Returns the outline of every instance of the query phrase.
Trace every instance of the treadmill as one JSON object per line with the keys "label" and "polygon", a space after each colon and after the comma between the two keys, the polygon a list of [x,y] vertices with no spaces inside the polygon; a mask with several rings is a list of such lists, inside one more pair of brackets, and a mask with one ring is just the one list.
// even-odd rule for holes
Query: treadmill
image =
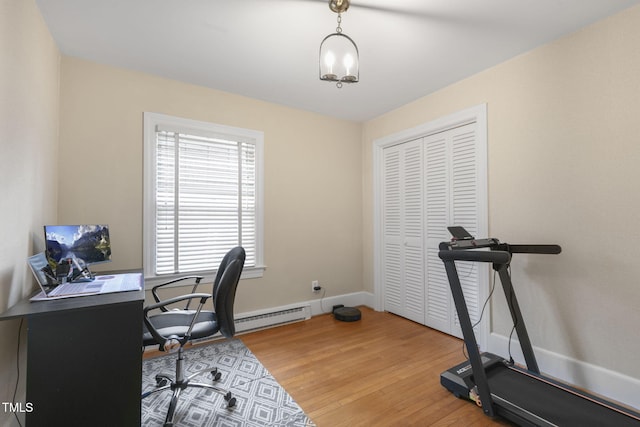
{"label": "treadmill", "polygon": [[[494,238],[476,239],[460,227],[450,227],[453,237],[452,242],[442,242],[439,246],[439,256],[444,264],[462,330],[465,345],[469,360],[441,373],[441,384],[456,396],[475,401],[488,417],[500,416],[521,426],[568,426],[593,427],[612,426],[620,427],[631,426],[640,427],[640,414],[618,405],[541,375],[511,281],[509,267],[513,254],[560,254],[561,248],[557,245],[513,245],[501,242]],[[455,261],[490,262],[499,276],[525,359],[527,369],[521,368],[491,353],[480,353],[478,348]]]}

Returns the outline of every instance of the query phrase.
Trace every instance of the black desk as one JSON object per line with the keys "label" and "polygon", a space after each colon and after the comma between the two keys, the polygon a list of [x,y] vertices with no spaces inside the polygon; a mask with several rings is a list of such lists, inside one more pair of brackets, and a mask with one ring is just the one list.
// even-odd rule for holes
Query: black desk
{"label": "black desk", "polygon": [[33,412],[26,412],[26,423],[28,427],[51,426],[140,426],[141,406],[142,333],[144,290],[47,301],[30,302],[28,297],[0,315],[0,321],[26,316],[28,325],[26,391],[26,403],[33,404]]}

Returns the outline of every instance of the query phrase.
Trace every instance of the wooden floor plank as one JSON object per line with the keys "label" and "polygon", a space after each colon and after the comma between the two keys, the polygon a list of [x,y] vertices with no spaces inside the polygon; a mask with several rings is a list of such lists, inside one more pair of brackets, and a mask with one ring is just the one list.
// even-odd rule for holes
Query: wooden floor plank
{"label": "wooden floor plank", "polygon": [[439,374],[463,360],[462,341],[392,314],[361,307],[362,319],[356,322],[339,322],[329,314],[317,316],[306,321],[247,334],[239,337],[319,427],[332,426],[479,426],[512,425],[505,421],[487,418],[475,404],[456,398],[439,384]]}

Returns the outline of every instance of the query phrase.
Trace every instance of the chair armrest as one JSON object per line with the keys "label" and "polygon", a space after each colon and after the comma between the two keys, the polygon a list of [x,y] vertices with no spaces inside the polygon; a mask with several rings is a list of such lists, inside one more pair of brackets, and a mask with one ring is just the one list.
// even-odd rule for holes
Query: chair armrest
{"label": "chair armrest", "polygon": [[[200,282],[204,278],[201,276],[185,276],[166,282],[157,285],[152,288],[152,294],[155,302],[160,304],[161,300],[157,292],[159,288],[185,280],[195,279],[195,283],[191,292],[195,293],[196,289]],[[161,308],[162,311],[167,311],[167,308]],[[188,302],[186,308],[184,309],[188,309]]]}
{"label": "chair armrest", "polygon": [[[169,305],[174,304],[178,302],[200,298],[203,305],[207,300],[212,297],[212,295],[203,293],[194,293],[175,297],[144,307],[143,311],[146,318],[148,312],[152,310],[160,308],[162,311],[167,311],[166,306]],[[165,307],[165,310],[161,309]]]}
{"label": "chair armrest", "polygon": [[[164,351],[164,347],[167,341],[173,338],[177,339],[182,347],[188,339],[196,317],[199,313],[202,307],[211,296],[210,294],[200,293],[196,293],[194,294],[188,294],[168,299],[161,302],[144,307],[143,312],[143,321],[147,328],[159,345],[160,350]],[[154,327],[149,318],[148,312],[159,308],[163,311],[168,311],[165,306],[186,300],[198,299],[199,297],[200,302],[188,333],[185,337],[166,337],[160,334],[158,330]]]}

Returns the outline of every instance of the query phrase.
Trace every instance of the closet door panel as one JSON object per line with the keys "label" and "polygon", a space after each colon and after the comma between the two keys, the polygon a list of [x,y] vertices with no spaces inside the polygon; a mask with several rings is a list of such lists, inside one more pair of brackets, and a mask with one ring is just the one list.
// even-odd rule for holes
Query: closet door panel
{"label": "closet door panel", "polygon": [[424,324],[425,306],[423,220],[423,154],[421,140],[417,140],[384,149],[383,158],[384,169],[383,184],[383,246],[384,256],[383,278],[385,286],[385,310]]}
{"label": "closet door panel", "polygon": [[402,231],[402,206],[400,158],[400,151],[399,146],[386,148],[383,153],[383,257],[384,261],[383,278],[385,297],[385,309],[393,313],[400,314],[402,310],[403,291],[402,287],[403,279],[402,260],[404,256],[403,252]]}
{"label": "closet door panel", "polygon": [[450,224],[449,219],[450,204],[449,183],[450,179],[449,166],[449,151],[447,133],[440,133],[424,138],[425,152],[425,169],[424,173],[425,187],[425,201],[426,259],[427,278],[426,283],[426,325],[450,334],[451,326],[451,299],[447,276],[442,262],[438,256],[438,250],[439,243],[449,239],[447,228]]}
{"label": "closet door panel", "polygon": [[405,295],[404,302],[404,316],[419,323],[424,324],[425,316],[425,285],[423,239],[423,153],[422,140],[405,143],[402,150],[404,155],[402,171],[404,179],[403,203],[404,221],[404,267],[405,271],[404,282]]}
{"label": "closet door panel", "polygon": [[475,126],[467,125],[462,127],[451,130],[450,140],[451,148],[451,221],[457,225],[464,226],[472,235],[476,236],[478,231],[478,207],[476,145]]}
{"label": "closet door panel", "polygon": [[[478,236],[479,225],[478,220],[478,186],[476,125],[471,124],[450,130],[451,164],[451,225],[461,225],[474,236]],[[472,323],[478,320],[480,308],[479,271],[477,264],[466,262],[456,262],[461,282]],[[453,309],[451,332],[454,336],[463,337],[457,315]]]}

